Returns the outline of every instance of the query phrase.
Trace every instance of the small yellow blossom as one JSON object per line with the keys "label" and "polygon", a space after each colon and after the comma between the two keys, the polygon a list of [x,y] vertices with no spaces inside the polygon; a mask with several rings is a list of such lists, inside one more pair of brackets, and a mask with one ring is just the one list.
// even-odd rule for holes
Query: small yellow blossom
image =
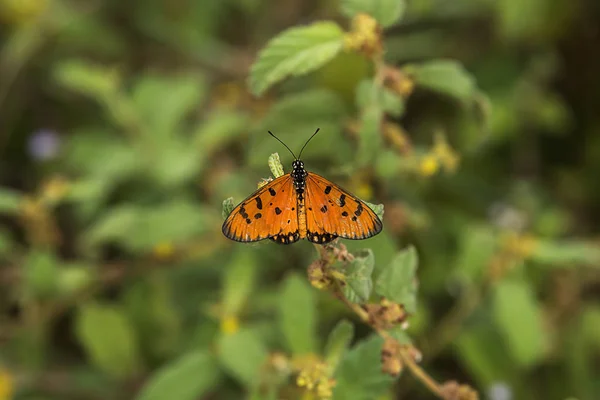
{"label": "small yellow blossom", "polygon": [[237,316],[225,316],[221,318],[220,324],[220,328],[221,332],[227,335],[230,335],[236,333],[239,329],[239,320]]}
{"label": "small yellow blossom", "polygon": [[52,204],[57,202],[64,198],[67,195],[71,185],[68,180],[62,177],[54,177],[43,183],[41,188],[41,192],[40,196],[43,201]]}
{"label": "small yellow blossom", "polygon": [[351,27],[351,31],[346,34],[344,40],[344,48],[348,51],[358,51],[370,57],[374,55],[381,54],[383,50],[382,41],[382,32],[381,28],[375,19],[369,15],[364,13],[358,13],[352,20]]}
{"label": "small yellow blossom", "polygon": [[527,234],[521,234],[514,232],[506,232],[501,238],[502,246],[508,253],[521,258],[528,258],[534,251],[537,244],[537,240],[534,236]]}
{"label": "small yellow blossom", "polygon": [[447,142],[446,138],[443,134],[439,133],[434,136],[434,145],[432,151],[436,156],[447,172],[451,173],[455,172],[458,166],[460,159],[459,155],[453,150]]}
{"label": "small yellow blossom", "polygon": [[13,376],[6,370],[0,367],[0,400],[9,400],[13,398],[14,384]]}
{"label": "small yellow blossom", "polygon": [[243,96],[244,92],[241,84],[237,82],[226,82],[218,85],[213,89],[213,105],[217,108],[234,108],[238,106],[243,100]]}
{"label": "small yellow blossom", "polygon": [[296,384],[300,387],[306,388],[306,390],[314,393],[318,399],[325,400],[331,399],[336,382],[330,375],[331,374],[330,367],[325,363],[313,356],[305,361],[303,367],[301,367],[296,380]]}
{"label": "small yellow blossom", "polygon": [[155,245],[153,249],[153,256],[160,260],[165,260],[171,258],[175,253],[175,249],[172,243],[170,242],[164,241],[166,242],[161,242]]}
{"label": "small yellow blossom", "polygon": [[439,171],[440,165],[437,157],[433,154],[428,153],[420,160],[419,167],[419,171],[422,176],[429,177],[434,175]]}

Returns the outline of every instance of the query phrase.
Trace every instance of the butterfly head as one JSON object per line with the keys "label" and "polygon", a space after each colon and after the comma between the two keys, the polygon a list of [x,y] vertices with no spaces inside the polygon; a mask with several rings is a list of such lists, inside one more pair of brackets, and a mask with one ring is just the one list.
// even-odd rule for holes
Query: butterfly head
{"label": "butterfly head", "polygon": [[293,161],[292,163],[292,167],[294,171],[300,171],[304,169],[304,165],[303,161],[296,159],[298,160]]}

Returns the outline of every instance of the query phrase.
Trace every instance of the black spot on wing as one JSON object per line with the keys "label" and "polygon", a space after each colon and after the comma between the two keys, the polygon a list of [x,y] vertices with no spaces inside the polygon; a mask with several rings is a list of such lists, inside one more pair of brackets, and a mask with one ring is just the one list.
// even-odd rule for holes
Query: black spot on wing
{"label": "black spot on wing", "polygon": [[326,213],[327,211],[327,207],[325,204],[320,210],[322,213]]}
{"label": "black spot on wing", "polygon": [[347,211],[343,211],[342,214],[343,217],[347,217],[348,216],[348,212]]}
{"label": "black spot on wing", "polygon": [[332,188],[331,186],[327,186],[324,191],[325,194],[329,194],[330,193]]}
{"label": "black spot on wing", "polygon": [[259,210],[261,210],[263,206],[262,203],[262,201],[260,197],[256,197],[256,203],[257,203],[256,205]]}
{"label": "black spot on wing", "polygon": [[256,213],[254,216],[255,219],[260,219],[262,216],[262,214],[260,213]]}
{"label": "black spot on wing", "polygon": [[275,208],[275,213],[278,215],[282,213],[282,210],[278,207]]}
{"label": "black spot on wing", "polygon": [[268,190],[271,196],[275,196],[276,195],[276,191],[272,188],[269,188]]}
{"label": "black spot on wing", "polygon": [[344,207],[346,203],[345,202],[346,195],[344,194],[343,193],[340,197],[339,201],[340,207]]}

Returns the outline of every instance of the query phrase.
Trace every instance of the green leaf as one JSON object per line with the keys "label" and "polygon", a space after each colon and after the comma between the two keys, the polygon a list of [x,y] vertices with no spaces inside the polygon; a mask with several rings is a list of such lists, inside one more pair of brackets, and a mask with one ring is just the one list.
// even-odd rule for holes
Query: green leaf
{"label": "green leaf", "polygon": [[0,187],[0,214],[5,214],[14,215],[18,213],[20,209],[21,203],[23,200],[23,195],[16,191],[9,189]]}
{"label": "green leaf", "polygon": [[328,337],[324,352],[326,363],[334,370],[336,369],[342,357],[346,352],[354,336],[354,327],[352,323],[345,319],[338,322],[338,323],[331,332]]}
{"label": "green leaf", "polygon": [[467,224],[462,230],[459,240],[459,250],[457,259],[455,263],[456,270],[470,279],[476,281],[480,278],[486,269],[493,254],[497,247],[498,240],[496,234],[488,226]]}
{"label": "green leaf", "polygon": [[279,154],[278,153],[274,153],[269,156],[268,162],[269,168],[274,177],[276,178],[280,177],[284,175],[284,170],[280,160]]}
{"label": "green leaf", "polygon": [[344,32],[338,25],[332,22],[316,22],[311,25],[291,28],[281,33],[271,40],[261,52],[252,67],[248,83],[250,90],[254,95],[259,96],[276,83],[289,76],[297,76],[306,74],[317,69],[332,59],[342,49]]}
{"label": "green leaf", "polygon": [[411,246],[398,253],[388,266],[382,271],[377,279],[375,289],[378,294],[394,302],[404,305],[407,312],[412,313],[416,313],[416,298],[417,294],[416,271],[418,264],[418,256],[415,248]]}
{"label": "green leaf", "polygon": [[54,254],[48,251],[40,250],[34,250],[28,255],[25,267],[25,290],[32,296],[38,298],[48,297],[56,294],[57,288],[58,262]]}
{"label": "green leaf", "polygon": [[248,388],[253,387],[259,383],[259,376],[261,368],[268,356],[268,350],[256,334],[251,331],[246,329],[230,335],[223,335],[219,338],[218,345],[219,358],[223,368],[227,371],[242,384]]}
{"label": "green leaf", "polygon": [[600,246],[595,244],[580,240],[550,240],[538,239],[536,243],[531,257],[534,261],[551,266],[562,267],[568,267],[581,265],[600,266]]}
{"label": "green leaf", "polygon": [[405,110],[404,99],[392,91],[375,83],[374,79],[364,79],[358,85],[356,91],[356,104],[359,109],[365,109],[369,107],[375,107],[380,108],[389,114],[397,118],[401,117]]}
{"label": "green leaf", "polygon": [[403,16],[406,9],[406,0],[342,0],[341,7],[343,14],[351,18],[352,17],[359,13],[364,13],[368,14],[374,18],[384,27],[388,27],[399,21]]}
{"label": "green leaf", "polygon": [[379,220],[383,220],[384,210],[384,205],[382,204],[374,204],[364,201],[371,210],[381,219]]}
{"label": "green leaf", "polygon": [[172,399],[185,400],[194,400],[203,397],[203,395],[216,386],[219,376],[218,371],[218,366],[212,355],[207,350],[198,350],[185,355],[171,362],[153,374],[153,375],[141,390],[135,400],[168,400]]}
{"label": "green leaf", "polygon": [[83,346],[88,356],[95,365],[102,370],[114,376],[123,378],[129,376],[138,371],[140,363],[138,344],[133,330],[125,314],[119,308],[100,304],[89,303],[81,306],[78,311],[75,324],[75,330],[79,341]]}
{"label": "green leaf", "polygon": [[144,134],[174,135],[186,115],[199,105],[206,90],[206,84],[201,75],[187,75],[175,76],[166,78],[162,76],[153,74],[147,74],[139,79],[133,90],[132,99],[138,114],[146,127],[152,131]]}
{"label": "green leaf", "polygon": [[542,312],[529,285],[524,282],[514,281],[503,281],[495,286],[493,301],[493,311],[496,324],[504,337],[515,361],[522,367],[530,367],[539,361],[543,356],[546,350],[547,338],[544,331],[542,319]]}
{"label": "green leaf", "polygon": [[3,228],[0,227],[0,257],[4,256],[10,253],[14,245],[14,242],[9,232]]}
{"label": "green leaf", "polygon": [[151,207],[145,207],[129,205],[114,207],[99,219],[84,235],[84,244],[89,247],[94,247],[104,243],[115,242],[129,250],[135,252],[151,250],[155,245],[163,243],[176,243],[188,240],[210,229],[213,223],[217,223],[218,215],[214,215],[212,210],[203,208],[189,201],[174,201]]}
{"label": "green leaf", "polygon": [[233,197],[228,197],[230,198],[225,199],[222,204],[222,219],[226,219],[234,208],[235,208],[235,204],[233,200]]}
{"label": "green leaf", "polygon": [[305,280],[296,275],[291,275],[283,282],[279,300],[279,321],[288,349],[294,354],[301,355],[316,351],[316,308],[315,297],[313,289],[307,284]]}
{"label": "green leaf", "polygon": [[226,269],[224,280],[222,299],[223,313],[226,315],[238,315],[246,303],[254,287],[256,278],[257,266],[256,252],[252,249],[240,247],[236,251],[236,253]]}
{"label": "green leaf", "polygon": [[381,351],[383,340],[378,336],[372,335],[369,339],[362,341],[353,348],[343,357],[339,366],[335,374],[335,378],[337,383],[334,389],[334,393],[333,400],[369,400],[377,398],[387,392],[390,388],[394,379],[383,373],[381,369]]}
{"label": "green leaf", "polygon": [[74,59],[63,61],[56,66],[53,72],[55,80],[59,83],[64,86],[93,98],[98,98],[103,100],[112,95],[117,91],[120,84],[120,77],[118,71],[101,65],[81,60]]}
{"label": "green leaf", "polygon": [[382,108],[376,107],[369,107],[361,112],[359,136],[360,140],[357,158],[358,158],[358,164],[364,166],[372,163],[376,158],[378,154],[383,148],[383,141],[381,133],[381,124],[384,117]]}
{"label": "green leaf", "polygon": [[375,262],[373,253],[370,249],[366,249],[360,251],[351,262],[347,264],[345,272],[347,286],[343,289],[348,290],[352,290],[358,298],[360,303],[368,302],[373,286],[373,282],[371,277],[373,272]]}
{"label": "green leaf", "polygon": [[405,66],[405,71],[415,78],[417,85],[455,98],[463,102],[468,102],[472,101],[476,92],[476,88],[475,81],[471,74],[459,63],[453,60],[442,60],[444,59],[427,62],[422,64]]}
{"label": "green leaf", "polygon": [[[343,138],[342,126],[349,113],[346,106],[338,94],[332,91],[323,89],[313,89],[285,96],[271,107],[268,113],[255,130],[250,139],[250,164],[257,168],[264,168],[265,161],[273,152],[273,148],[283,148],[267,133],[268,129],[287,144],[293,151],[298,152],[310,136],[320,127],[320,132],[311,142],[304,154],[311,157],[326,157],[341,161],[345,161],[352,154],[349,142]],[[282,156],[283,160],[290,157],[286,150],[282,150],[286,152]],[[331,153],[331,148],[336,148],[336,152]]]}
{"label": "green leaf", "polygon": [[404,345],[411,345],[412,341],[410,337],[406,331],[402,326],[395,326],[395,327],[389,330],[388,333],[401,344]]}
{"label": "green leaf", "polygon": [[134,283],[127,288],[124,297],[124,303],[128,317],[138,334],[139,346],[143,353],[155,359],[162,359],[173,354],[178,349],[181,327],[180,314],[175,306],[172,296],[172,288],[165,271],[154,271],[147,274],[144,279]]}

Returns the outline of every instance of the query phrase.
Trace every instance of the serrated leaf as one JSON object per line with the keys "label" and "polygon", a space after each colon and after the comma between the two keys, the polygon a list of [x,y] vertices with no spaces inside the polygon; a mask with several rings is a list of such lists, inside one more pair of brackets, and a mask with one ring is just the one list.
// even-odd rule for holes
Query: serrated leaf
{"label": "serrated leaf", "polygon": [[255,333],[247,329],[243,329],[233,334],[227,335],[223,335],[219,338],[218,345],[219,359],[224,369],[228,372],[242,384],[249,388],[253,387],[259,383],[259,376],[261,368],[268,356],[268,350],[263,343]]}
{"label": "serrated leaf", "polygon": [[287,347],[292,353],[301,355],[316,351],[316,306],[314,292],[312,288],[307,284],[305,280],[296,275],[290,275],[283,283],[281,290],[279,301],[279,318],[280,328],[286,341]]}
{"label": "serrated leaf", "polygon": [[384,27],[388,27],[399,21],[403,16],[406,9],[406,0],[342,0],[341,7],[343,14],[349,17],[353,17],[359,13],[364,13],[368,14],[374,18]]}
{"label": "serrated leaf", "polygon": [[418,86],[426,88],[455,98],[466,103],[472,101],[476,92],[475,80],[467,70],[459,63],[453,60],[436,60],[421,64],[406,66],[404,71],[413,76]]}
{"label": "serrated leaf", "polygon": [[515,361],[523,367],[530,367],[540,360],[546,350],[547,338],[542,323],[542,312],[530,287],[525,282],[511,281],[502,281],[494,287],[493,308],[494,318],[498,328],[502,333],[508,344],[509,349]]}
{"label": "serrated leaf", "polygon": [[232,260],[226,269],[223,287],[222,301],[223,313],[226,315],[236,315],[241,311],[253,289],[255,282],[257,267],[257,259],[253,250],[244,248],[238,248]]}
{"label": "serrated leaf", "polygon": [[219,371],[218,366],[212,355],[208,351],[202,350],[198,350],[185,355],[171,362],[153,374],[149,380],[141,390],[135,400],[167,400],[171,399],[186,400],[194,400],[200,398],[218,383]]}
{"label": "serrated leaf", "polygon": [[361,303],[368,301],[373,287],[373,284],[371,276],[373,272],[375,262],[373,252],[369,249],[365,249],[356,254],[355,258],[347,264],[345,271],[345,278],[348,287],[354,291]]}
{"label": "serrated leaf", "polygon": [[327,341],[324,352],[326,363],[334,370],[336,369],[340,360],[345,353],[353,338],[354,334],[354,326],[349,320],[341,320],[334,328],[329,335]]}
{"label": "serrated leaf", "polygon": [[358,152],[358,164],[363,166],[372,163],[383,146],[383,141],[381,133],[381,124],[383,120],[383,109],[378,107],[369,107],[361,112],[359,135],[360,140]]}
{"label": "serrated leaf", "polygon": [[11,214],[13,215],[19,212],[22,200],[23,200],[23,195],[16,191],[9,189],[0,187],[0,214]]}
{"label": "serrated leaf", "polygon": [[79,341],[83,346],[88,356],[96,366],[107,373],[121,378],[129,376],[137,371],[140,363],[138,345],[134,332],[128,320],[119,308],[98,304],[91,303],[81,306],[76,317],[75,330]]}
{"label": "serrated leaf", "polygon": [[235,206],[235,204],[233,200],[233,197],[228,197],[230,198],[225,199],[222,204],[222,218],[225,219],[227,218]]}
{"label": "serrated leaf", "polygon": [[291,28],[281,33],[271,40],[259,54],[258,58],[252,66],[248,83],[250,90],[254,95],[259,96],[273,85],[289,76],[297,76],[305,74],[317,69],[332,59],[342,49],[344,32],[338,25],[332,22],[317,22],[308,26]]}
{"label": "serrated leaf", "polygon": [[381,369],[381,351],[383,340],[379,336],[373,335],[370,338],[361,342],[344,355],[334,377],[337,383],[334,389],[333,400],[370,400],[382,395],[389,390],[394,379],[383,373]]}
{"label": "serrated leaf", "polygon": [[412,245],[406,249],[398,253],[387,267],[382,271],[377,279],[375,291],[380,295],[394,302],[404,305],[407,312],[412,313],[416,313],[416,298],[417,292],[416,275],[416,271],[418,263],[418,258],[416,250]]}

